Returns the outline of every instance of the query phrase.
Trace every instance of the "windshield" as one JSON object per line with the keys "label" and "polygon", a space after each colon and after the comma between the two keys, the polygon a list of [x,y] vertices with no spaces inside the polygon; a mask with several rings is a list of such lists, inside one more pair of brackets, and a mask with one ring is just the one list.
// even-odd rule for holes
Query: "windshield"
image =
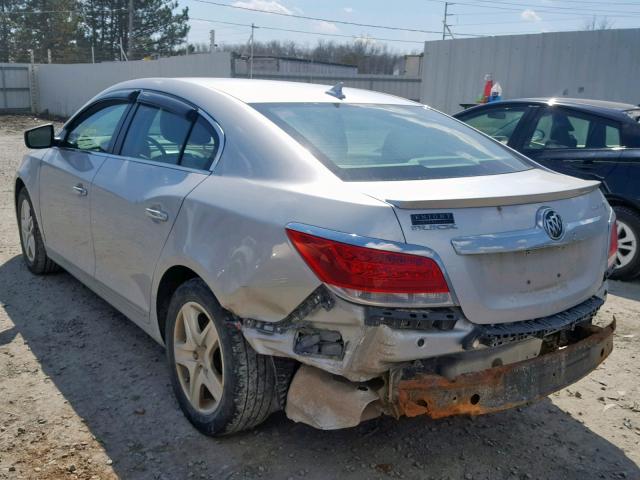
{"label": "windshield", "polygon": [[533,167],[526,160],[517,156],[501,145],[458,121],[419,105],[412,106],[358,104],[303,103],[257,104],[251,105],[279,126],[311,152],[341,179],[347,181],[382,181],[431,179],[502,174],[526,170]]}

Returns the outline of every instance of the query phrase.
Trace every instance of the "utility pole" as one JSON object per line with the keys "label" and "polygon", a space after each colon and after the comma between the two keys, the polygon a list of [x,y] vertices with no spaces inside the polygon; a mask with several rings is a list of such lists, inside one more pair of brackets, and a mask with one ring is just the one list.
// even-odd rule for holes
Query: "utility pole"
{"label": "utility pole", "polygon": [[250,47],[249,71],[249,78],[252,79],[253,77],[253,69],[254,47],[254,31],[256,27],[255,26],[253,22],[251,25]]}
{"label": "utility pole", "polygon": [[445,2],[444,9],[444,13],[442,23],[443,23],[442,40],[446,40],[447,31],[451,38],[454,38],[453,34],[447,22],[447,17],[453,15],[448,13],[448,8],[450,5],[454,5],[454,3],[450,2]]}
{"label": "utility pole", "polygon": [[[133,14],[134,16],[134,7],[133,0],[129,0],[128,5],[128,27],[127,50],[127,58],[129,57],[133,58],[133,39],[134,19]],[[188,49],[188,43],[187,45],[187,51]]]}
{"label": "utility pole", "polygon": [[210,45],[210,53],[212,53],[214,52],[216,48],[215,37],[215,30],[210,30],[210,39],[209,37]]}

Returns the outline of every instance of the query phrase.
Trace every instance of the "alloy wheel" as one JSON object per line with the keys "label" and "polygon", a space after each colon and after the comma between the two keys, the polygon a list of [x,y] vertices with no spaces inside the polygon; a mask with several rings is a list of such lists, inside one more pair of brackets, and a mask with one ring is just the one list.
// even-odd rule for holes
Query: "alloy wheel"
{"label": "alloy wheel", "polygon": [[22,236],[22,244],[24,252],[30,262],[34,262],[36,253],[35,251],[36,247],[35,234],[34,230],[35,225],[31,208],[28,199],[23,199],[20,211],[20,225]]}
{"label": "alloy wheel", "polygon": [[618,240],[618,250],[616,256],[616,268],[622,268],[629,264],[633,259],[635,257],[638,246],[638,241],[636,236],[632,229],[626,224],[618,220],[617,222]]}
{"label": "alloy wheel", "polygon": [[202,306],[194,302],[188,302],[182,306],[177,317],[174,332],[174,359],[179,381],[184,393],[194,409],[203,414],[209,414],[215,411],[222,397],[224,383],[223,362],[219,336],[214,323],[209,315]]}

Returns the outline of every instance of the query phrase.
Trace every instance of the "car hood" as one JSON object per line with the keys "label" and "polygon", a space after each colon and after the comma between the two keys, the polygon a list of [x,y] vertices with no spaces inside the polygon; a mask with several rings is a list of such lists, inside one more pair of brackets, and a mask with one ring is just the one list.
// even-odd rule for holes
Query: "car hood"
{"label": "car hood", "polygon": [[584,180],[539,168],[506,174],[429,180],[358,182],[355,186],[363,193],[401,209],[487,207],[513,205],[551,201],[576,197],[595,190],[601,182]]}

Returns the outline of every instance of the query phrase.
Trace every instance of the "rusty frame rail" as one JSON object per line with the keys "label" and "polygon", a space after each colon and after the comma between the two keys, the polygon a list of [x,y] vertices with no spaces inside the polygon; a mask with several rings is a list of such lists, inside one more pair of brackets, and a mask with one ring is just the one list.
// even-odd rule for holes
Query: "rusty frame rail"
{"label": "rusty frame rail", "polygon": [[390,383],[391,409],[396,416],[412,416],[425,415],[435,419],[456,415],[477,415],[510,409],[542,398],[577,381],[592,371],[612,352],[615,321],[606,327],[591,326],[585,329],[588,333],[582,340],[550,353],[544,354],[533,359],[476,372],[461,375],[451,380],[438,375],[419,373],[410,378],[403,378],[403,372],[393,376]]}

